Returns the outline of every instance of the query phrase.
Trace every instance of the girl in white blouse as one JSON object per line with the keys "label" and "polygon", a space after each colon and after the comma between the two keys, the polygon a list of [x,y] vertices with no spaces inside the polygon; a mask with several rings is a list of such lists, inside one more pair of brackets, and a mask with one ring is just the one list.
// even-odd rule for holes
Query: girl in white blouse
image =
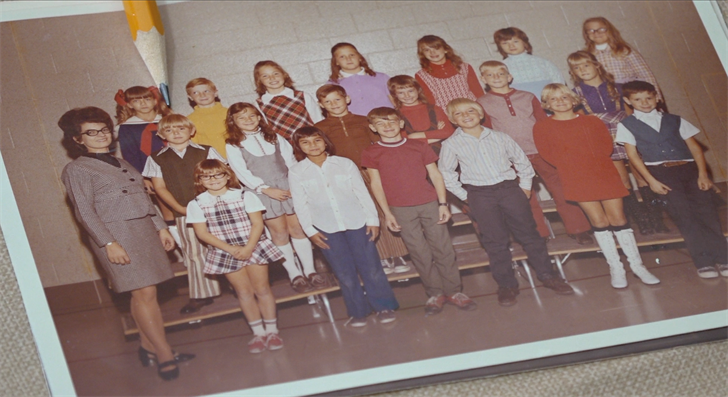
{"label": "girl in white blouse", "polygon": [[[229,107],[227,114],[226,125],[228,135],[226,149],[229,164],[242,184],[255,192],[265,207],[264,221],[271,235],[272,242],[283,252],[285,258],[283,265],[288,273],[293,289],[300,293],[327,286],[327,280],[315,271],[311,244],[302,230],[295,212],[288,185],[288,168],[296,163],[291,146],[284,138],[272,131],[263,119],[259,110],[253,104],[238,102]],[[294,255],[294,249],[302,264],[303,272],[296,266]]]}
{"label": "girl in white blouse", "polygon": [[[387,323],[396,320],[394,312],[399,306],[380,263],[379,256],[374,243],[379,233],[379,222],[376,209],[362,178],[358,167],[349,159],[336,156],[334,146],[322,131],[315,127],[302,127],[294,132],[291,140],[296,158],[302,161],[291,167],[288,175],[290,188],[300,223],[305,233],[322,251],[339,282],[350,319],[346,324],[356,327],[367,325],[367,316],[374,310],[380,323]],[[359,280],[360,276],[363,283],[363,289]]]}

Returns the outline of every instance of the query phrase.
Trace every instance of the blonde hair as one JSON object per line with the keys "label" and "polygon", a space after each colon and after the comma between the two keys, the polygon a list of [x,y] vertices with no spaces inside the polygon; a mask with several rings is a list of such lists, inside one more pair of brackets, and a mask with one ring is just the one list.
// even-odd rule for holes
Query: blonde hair
{"label": "blonde hair", "polygon": [[159,122],[157,135],[162,136],[161,134],[168,128],[171,128],[177,126],[182,126],[190,129],[193,133],[196,129],[194,124],[186,116],[178,114],[170,114],[163,117]]}
{"label": "blonde hair", "polygon": [[555,93],[559,93],[568,95],[572,101],[572,105],[575,106],[581,104],[581,98],[564,84],[554,83],[550,83],[545,86],[542,91],[541,98],[541,104],[543,109],[550,110],[548,103],[548,98]]}
{"label": "blonde hair", "polygon": [[614,76],[605,69],[598,61],[594,54],[584,51],[578,51],[571,54],[567,57],[567,62],[570,67],[569,73],[573,82],[577,86],[583,83],[583,80],[575,73],[573,69],[576,63],[584,60],[591,63],[597,69],[598,77],[607,84],[607,90],[611,100],[618,103],[620,100],[620,95],[616,87]]}
{"label": "blonde hair", "polygon": [[489,68],[493,69],[497,68],[501,68],[505,70],[505,71],[509,73],[509,70],[506,64],[500,61],[494,60],[490,60],[482,63],[479,68],[480,73],[482,74],[484,73],[484,69]]}
{"label": "blonde hair", "polygon": [[277,63],[271,60],[265,60],[257,63],[254,67],[254,80],[256,93],[260,96],[264,95],[267,91],[266,87],[262,83],[260,76],[260,70],[262,67],[269,66],[275,68],[283,75],[284,81],[284,86],[295,90],[293,81],[288,73]]}
{"label": "blonde hair", "polygon": [[585,51],[592,53],[596,52],[596,45],[589,39],[586,26],[589,23],[594,22],[598,22],[604,25],[607,30],[608,41],[607,42],[613,55],[617,57],[623,57],[629,55],[632,50],[631,46],[622,38],[619,30],[604,17],[593,17],[585,20],[582,27],[582,32],[586,47],[585,46]]}
{"label": "blonde hair", "polygon": [[464,98],[456,98],[449,102],[446,108],[446,112],[450,121],[457,125],[453,119],[453,115],[457,109],[465,107],[470,108],[475,108],[482,121],[485,117],[485,112],[481,105],[477,102],[470,99]]}
{"label": "blonde hair", "polygon": [[456,70],[460,70],[460,66],[464,63],[461,57],[456,54],[451,46],[446,43],[444,39],[434,35],[425,35],[417,41],[417,46],[419,62],[422,68],[427,72],[431,72],[432,68],[429,60],[425,57],[423,48],[426,46],[437,49],[444,48],[446,52],[445,56],[447,60],[451,61]]}

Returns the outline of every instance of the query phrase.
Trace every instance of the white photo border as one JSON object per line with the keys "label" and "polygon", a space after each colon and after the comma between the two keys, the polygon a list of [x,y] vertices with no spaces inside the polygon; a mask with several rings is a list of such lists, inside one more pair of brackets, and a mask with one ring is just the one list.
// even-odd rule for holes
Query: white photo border
{"label": "white photo border", "polygon": [[[292,389],[303,395],[322,393],[388,382],[467,370],[615,346],[728,326],[728,310],[719,311],[555,339],[374,368],[217,394],[213,396],[241,396],[288,395]],[[10,257],[51,395],[56,396],[75,396],[76,392],[36,267],[3,159],[0,152],[0,224]],[[62,3],[58,1],[14,1],[0,3],[0,22],[16,20],[117,11],[123,10],[119,1],[68,1]],[[728,74],[728,30],[716,1],[692,0],[725,70]],[[181,2],[178,0],[159,1],[160,5]]]}

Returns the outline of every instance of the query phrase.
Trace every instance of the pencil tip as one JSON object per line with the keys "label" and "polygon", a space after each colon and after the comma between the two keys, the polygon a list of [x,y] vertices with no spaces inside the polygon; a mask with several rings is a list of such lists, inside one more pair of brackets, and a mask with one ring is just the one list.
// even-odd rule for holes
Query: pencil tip
{"label": "pencil tip", "polygon": [[167,84],[163,83],[160,83],[159,88],[159,90],[162,95],[164,100],[167,105],[167,106],[171,107],[171,104]]}

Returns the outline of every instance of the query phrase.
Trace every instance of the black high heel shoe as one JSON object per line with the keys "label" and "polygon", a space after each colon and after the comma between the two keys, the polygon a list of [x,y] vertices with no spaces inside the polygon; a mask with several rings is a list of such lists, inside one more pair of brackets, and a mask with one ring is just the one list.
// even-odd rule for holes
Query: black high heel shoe
{"label": "black high heel shoe", "polygon": [[[149,367],[157,362],[157,355],[154,353],[147,350],[140,346],[138,350],[138,357],[143,367]],[[178,363],[191,360],[197,356],[194,354],[182,353],[178,353],[173,350],[172,352],[174,356],[174,362]]]}
{"label": "black high heel shoe", "polygon": [[[179,375],[179,369],[177,365],[177,360],[171,360],[159,364],[158,369],[158,374],[162,379],[167,381],[176,379]],[[162,370],[166,368],[174,366],[174,369],[167,371]]]}

